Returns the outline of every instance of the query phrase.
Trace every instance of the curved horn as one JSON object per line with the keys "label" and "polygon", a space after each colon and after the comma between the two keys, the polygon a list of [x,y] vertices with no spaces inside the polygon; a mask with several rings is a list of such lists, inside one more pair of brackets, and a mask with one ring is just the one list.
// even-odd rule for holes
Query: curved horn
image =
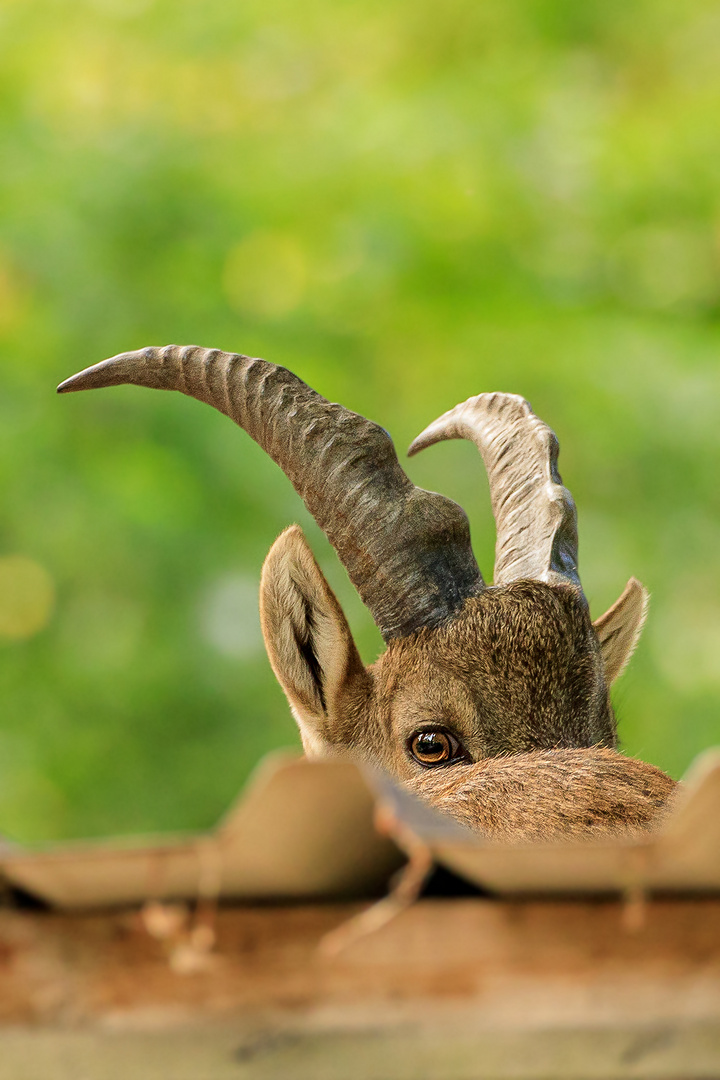
{"label": "curved horn", "polygon": [[485,586],[472,553],[467,516],[457,504],[442,496],[415,487],[400,467],[390,435],[377,425],[320,396],[288,370],[259,359],[192,346],[168,346],[118,354],[61,383],[59,393],[112,385],[133,384],[179,391],[213,406],[239,424],[281,467],[336,550],[386,641],[443,622],[469,598]]}
{"label": "curved horn", "polygon": [[570,493],[563,485],[557,469],[558,443],[554,432],[534,414],[528,402],[518,395],[499,393],[485,393],[472,398],[450,410],[426,428],[410,446],[408,453],[412,455],[432,444],[448,439],[463,438],[473,441],[481,453],[488,474],[492,506],[497,532],[494,584],[503,584],[520,579],[534,579],[552,583],[568,581],[580,586],[577,567],[578,540],[575,504]]}

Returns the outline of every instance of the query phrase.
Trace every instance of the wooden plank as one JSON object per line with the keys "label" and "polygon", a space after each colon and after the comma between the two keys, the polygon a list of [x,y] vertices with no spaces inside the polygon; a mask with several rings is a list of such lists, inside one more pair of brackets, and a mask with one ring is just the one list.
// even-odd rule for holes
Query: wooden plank
{"label": "wooden plank", "polygon": [[231,1077],[336,1078],[464,1080],[471,1077],[523,1078],[700,1078],[720,1075],[720,899],[657,900],[647,904],[638,930],[628,932],[622,903],[557,901],[423,900],[381,930],[330,960],[317,951],[323,936],[357,911],[358,905],[226,908],[216,913],[217,948],[205,962],[180,974],[169,965],[173,941],[150,938],[137,911],[66,915],[9,911],[0,913],[0,1080],[71,1077],[197,1080]]}
{"label": "wooden plank", "polygon": [[398,1032],[376,1029],[302,1032],[268,1028],[254,1033],[227,1026],[170,1032],[114,1032],[18,1029],[0,1032],[0,1080],[173,1080],[611,1080],[680,1080],[717,1078],[717,1063],[720,1058],[720,1031],[711,1025],[653,1027],[609,1032],[591,1028],[574,1032],[549,1030],[521,1032],[479,1030],[445,1035],[418,1021]]}
{"label": "wooden plank", "polygon": [[0,850],[0,870],[8,882],[60,908],[83,908],[144,902],[148,899],[194,899],[198,897],[267,898],[367,897],[381,895],[403,858],[396,846],[373,827],[374,800],[357,765],[346,761],[317,762],[285,753],[270,754],[260,763],[243,793],[217,828],[205,834],[58,844],[37,852],[20,849]]}
{"label": "wooden plank", "polygon": [[565,894],[652,891],[720,893],[720,753],[711,750],[699,759],[663,829],[641,841],[521,846],[485,842],[377,772],[361,770],[354,762],[335,759],[313,761],[274,754],[264,761],[224,821],[208,834],[129,843],[116,840],[55,845],[44,851],[0,850],[0,870],[9,881],[61,908],[77,908],[175,898],[219,896],[246,899],[270,898],[355,897],[378,895],[402,860],[398,847],[374,829],[374,801],[369,782],[384,808],[387,827],[395,819],[399,844],[409,828],[438,862],[483,888],[502,893]]}

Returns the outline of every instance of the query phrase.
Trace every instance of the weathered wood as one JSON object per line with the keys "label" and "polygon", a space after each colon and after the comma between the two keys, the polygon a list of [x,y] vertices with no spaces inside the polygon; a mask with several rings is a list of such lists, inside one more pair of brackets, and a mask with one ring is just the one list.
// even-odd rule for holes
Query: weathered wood
{"label": "weathered wood", "polygon": [[218,1028],[152,1032],[12,1031],[0,1036],[0,1076],[5,1080],[611,1080],[684,1080],[699,1077],[715,1080],[720,1043],[718,1029],[707,1025],[652,1027],[623,1032],[546,1030],[521,1032],[477,1030],[445,1038],[436,1030],[431,1036],[418,1030],[266,1031],[250,1035],[226,1025]]}
{"label": "weathered wood", "polygon": [[323,898],[344,899],[383,895],[389,877],[404,862],[401,853],[387,837],[380,836],[374,826],[374,799],[357,764],[345,761],[315,761],[280,751],[263,758],[233,806],[215,828],[203,834],[60,842],[39,850],[16,847],[0,852],[0,878],[56,908],[85,909],[137,904],[149,899],[226,897],[238,900]]}
{"label": "weathered wood", "polygon": [[656,900],[647,904],[640,929],[628,932],[625,908],[617,902],[467,900],[423,900],[376,934],[356,943],[334,959],[323,958],[316,947],[325,934],[359,909],[357,905],[222,909],[216,914],[217,946],[206,967],[180,975],[169,966],[167,945],[149,936],[137,911],[83,915],[1,912],[0,922],[0,1080],[116,1079],[224,1080],[248,1078],[422,1080],[468,1080],[472,1078],[686,1078],[720,1076],[720,900]]}

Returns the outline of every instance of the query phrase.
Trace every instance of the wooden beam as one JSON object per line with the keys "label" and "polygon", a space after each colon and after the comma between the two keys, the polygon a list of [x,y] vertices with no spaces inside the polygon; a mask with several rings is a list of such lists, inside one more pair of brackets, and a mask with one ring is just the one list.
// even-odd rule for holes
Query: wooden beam
{"label": "wooden beam", "polygon": [[[191,1080],[237,1078],[422,1080],[585,1078],[689,1078],[720,1075],[720,900],[654,900],[635,918],[636,930],[627,930],[627,910],[618,902],[456,900],[423,900],[380,931],[329,960],[317,950],[322,937],[357,911],[358,905],[225,908],[215,914],[216,947],[209,955],[191,948],[188,925],[161,941],[151,936],[138,911],[75,915],[12,911],[0,912],[0,1080],[74,1080],[78,1077]],[[200,945],[210,939],[203,924],[195,936]]]}

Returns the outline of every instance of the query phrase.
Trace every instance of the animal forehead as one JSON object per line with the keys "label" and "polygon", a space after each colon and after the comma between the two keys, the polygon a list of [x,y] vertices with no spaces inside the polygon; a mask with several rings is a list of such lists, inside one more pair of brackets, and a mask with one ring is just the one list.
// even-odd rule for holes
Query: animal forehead
{"label": "animal forehead", "polygon": [[437,671],[464,678],[477,671],[489,675],[506,671],[518,663],[524,668],[534,661],[552,670],[564,665],[578,653],[593,649],[592,629],[587,607],[579,591],[571,585],[550,586],[538,581],[520,581],[487,590],[468,601],[453,620],[436,629],[422,632],[411,639],[396,643],[396,671],[432,679]]}
{"label": "animal forehead", "polygon": [[466,607],[464,613],[468,637],[475,635],[479,644],[488,645],[497,639],[507,648],[575,648],[585,640],[590,623],[587,606],[579,590],[571,585],[549,585],[535,581],[522,581],[491,589]]}
{"label": "animal forehead", "polygon": [[458,639],[468,646],[474,641],[482,645],[489,645],[500,639],[505,646],[517,645],[523,647],[535,642],[542,647],[547,644],[574,644],[579,636],[584,638],[589,622],[587,608],[579,591],[571,585],[549,585],[536,581],[518,581],[508,585],[491,588],[466,603],[456,619],[442,627],[444,632],[437,635],[436,647],[451,647]]}

